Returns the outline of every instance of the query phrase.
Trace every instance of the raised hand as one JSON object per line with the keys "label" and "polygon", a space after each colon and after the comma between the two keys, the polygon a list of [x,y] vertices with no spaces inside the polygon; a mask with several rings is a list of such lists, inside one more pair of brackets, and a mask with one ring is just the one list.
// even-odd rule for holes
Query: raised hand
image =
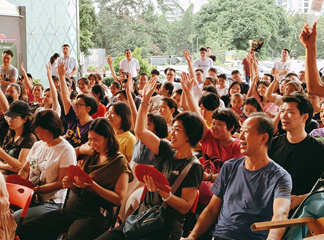
{"label": "raised hand", "polygon": [[305,48],[314,47],[316,46],[317,31],[316,29],[317,23],[314,24],[313,28],[310,28],[310,27],[306,22],[304,27],[299,37],[300,41],[304,46]]}
{"label": "raised hand", "polygon": [[132,92],[133,90],[133,80],[131,75],[129,72],[126,86],[126,92]]}
{"label": "raised hand", "polygon": [[155,77],[152,77],[145,85],[143,89],[143,102],[149,103],[150,99],[156,88],[157,84],[157,79],[159,78]]}
{"label": "raised hand", "polygon": [[183,50],[183,55],[189,63],[190,62],[193,60],[193,55],[191,54],[190,53],[188,49],[184,49],[186,50]]}
{"label": "raised hand", "polygon": [[66,73],[68,69],[69,68],[65,67],[65,61],[64,63],[63,61],[59,63],[58,66],[57,71],[60,77],[61,76],[65,76]]}
{"label": "raised hand", "polygon": [[45,63],[45,67],[47,71],[47,75],[49,79],[52,75],[52,67],[50,62],[49,61],[46,65]]}
{"label": "raised hand", "polygon": [[110,55],[107,56],[107,61],[108,65],[112,65],[112,60]]}
{"label": "raised hand", "polygon": [[20,67],[22,72],[26,72],[23,65],[23,63],[22,61]]}
{"label": "raised hand", "polygon": [[192,87],[193,89],[194,83],[194,79],[190,79],[186,73],[184,72],[182,72],[181,75],[180,82],[182,86],[184,91],[191,91]]}

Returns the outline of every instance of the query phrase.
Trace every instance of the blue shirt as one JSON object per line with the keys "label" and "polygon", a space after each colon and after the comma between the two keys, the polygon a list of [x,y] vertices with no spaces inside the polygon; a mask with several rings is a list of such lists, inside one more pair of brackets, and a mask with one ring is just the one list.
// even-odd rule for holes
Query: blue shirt
{"label": "blue shirt", "polygon": [[63,55],[62,57],[58,58],[56,69],[58,65],[61,62],[65,62],[65,68],[69,68],[68,69],[65,75],[67,75],[67,76],[71,74],[75,68],[79,68],[78,63],[76,59],[70,56],[67,58],[66,59]]}
{"label": "blue shirt", "polygon": [[267,165],[260,169],[255,171],[250,171],[243,166],[246,157],[242,157],[227,161],[223,166],[211,189],[212,193],[223,200],[223,202],[219,218],[214,231],[212,235],[227,239],[246,239],[250,240],[255,239],[267,239],[268,231],[251,232],[250,226],[256,222],[270,221],[273,215],[273,201],[277,198],[285,198],[290,199],[292,184],[291,178],[287,171],[271,160]]}

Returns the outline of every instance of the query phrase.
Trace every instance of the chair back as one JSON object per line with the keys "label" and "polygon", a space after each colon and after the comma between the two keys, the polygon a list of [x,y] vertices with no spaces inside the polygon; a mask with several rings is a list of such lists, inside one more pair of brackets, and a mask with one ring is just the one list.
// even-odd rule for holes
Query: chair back
{"label": "chair back", "polygon": [[22,208],[22,210],[21,217],[25,217],[31,201],[33,196],[34,190],[31,189],[27,187],[21,185],[10,183],[6,183],[6,185],[9,195],[9,200],[10,204],[12,204]]}

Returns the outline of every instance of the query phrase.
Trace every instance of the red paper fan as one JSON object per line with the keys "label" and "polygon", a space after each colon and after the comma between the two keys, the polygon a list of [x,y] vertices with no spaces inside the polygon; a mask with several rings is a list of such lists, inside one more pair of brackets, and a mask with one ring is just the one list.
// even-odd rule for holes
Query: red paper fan
{"label": "red paper fan", "polygon": [[26,179],[21,178],[21,176],[20,175],[12,174],[14,175],[10,175],[6,178],[6,182],[9,183],[17,184],[22,185],[28,187],[32,189],[34,189],[34,184],[30,181]]}
{"label": "red paper fan", "polygon": [[135,173],[139,181],[144,182],[143,177],[146,175],[148,175],[152,177],[157,187],[158,188],[164,191],[169,193],[171,189],[170,185],[168,181],[163,174],[153,167],[152,167],[148,165],[137,165],[135,169]]}
{"label": "red paper fan", "polygon": [[74,177],[79,177],[80,180],[84,182],[92,184],[93,183],[92,180],[89,175],[85,172],[79,167],[78,166],[70,165],[67,171],[67,175],[73,183],[76,183]]}

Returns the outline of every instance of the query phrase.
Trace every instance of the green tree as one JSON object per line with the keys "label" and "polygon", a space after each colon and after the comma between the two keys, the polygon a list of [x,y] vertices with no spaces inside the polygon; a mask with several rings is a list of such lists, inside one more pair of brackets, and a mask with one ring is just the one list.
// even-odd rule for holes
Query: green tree
{"label": "green tree", "polygon": [[207,4],[203,5],[200,11],[196,14],[195,23],[195,27],[199,34],[203,43],[207,42],[208,38],[213,38],[222,48],[226,47],[229,50],[245,50],[249,47],[248,40],[252,39],[264,41],[264,45],[261,52],[261,55],[273,55],[280,54],[280,50],[286,42],[285,37],[289,36],[291,30],[287,20],[286,14],[283,9],[283,8],[275,4],[273,0],[260,1],[248,0],[234,0],[228,1],[216,0],[212,0]]}
{"label": "green tree", "polygon": [[80,50],[86,54],[84,55],[88,55],[90,54],[88,50],[88,49],[93,47],[95,45],[94,44],[91,39],[93,35],[93,30],[98,24],[98,18],[96,13],[95,12],[95,8],[93,5],[93,1],[91,0],[80,0],[80,7],[79,5],[80,13]]}

